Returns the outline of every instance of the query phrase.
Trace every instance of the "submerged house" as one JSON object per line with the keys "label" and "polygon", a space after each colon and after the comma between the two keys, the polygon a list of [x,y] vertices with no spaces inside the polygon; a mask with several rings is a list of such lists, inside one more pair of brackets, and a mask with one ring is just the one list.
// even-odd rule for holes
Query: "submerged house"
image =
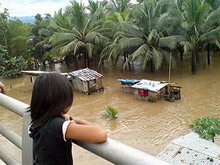
{"label": "submerged house", "polygon": [[85,93],[90,95],[91,93],[99,91],[103,91],[104,89],[103,83],[102,81],[103,75],[95,71],[88,68],[84,68],[86,69],[77,70],[69,73],[70,77],[71,75],[71,79],[73,86],[74,90],[76,91]]}
{"label": "submerged house", "polygon": [[168,83],[166,82],[156,81],[144,79],[130,87],[134,88],[134,98],[136,99],[150,101],[154,102],[159,100],[166,95],[167,91],[167,87]]}
{"label": "submerged house", "polygon": [[128,93],[132,93],[133,95],[134,91],[134,88],[132,88],[133,85],[141,81],[142,80],[136,79],[118,79],[119,82],[121,82],[121,87],[120,88],[122,92]]}

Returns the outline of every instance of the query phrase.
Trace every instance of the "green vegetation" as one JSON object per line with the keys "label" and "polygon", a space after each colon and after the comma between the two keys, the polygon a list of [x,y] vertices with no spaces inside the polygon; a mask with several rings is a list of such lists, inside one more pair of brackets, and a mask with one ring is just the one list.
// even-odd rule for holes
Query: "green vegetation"
{"label": "green vegetation", "polygon": [[[131,3],[131,0],[122,0],[100,1],[90,0],[87,6],[79,2],[72,0],[70,5],[56,12],[54,16],[47,14],[44,18],[39,14],[35,15],[35,24],[25,24],[18,20],[9,20],[8,10],[4,9],[0,14],[0,45],[7,51],[10,58],[17,58],[21,56],[27,61],[44,64],[46,60],[50,61],[64,59],[67,64],[73,63],[75,68],[90,67],[91,62],[103,67],[107,64],[113,64],[115,67],[122,63],[121,68],[132,70],[133,65],[140,65],[144,70],[154,72],[158,70],[164,65],[169,65],[169,54],[172,54],[172,65],[177,61],[182,61],[187,59],[191,59],[191,66],[186,66],[191,68],[192,73],[196,73],[199,62],[205,51],[208,52],[204,62],[211,66],[211,55],[218,51],[220,47],[220,4],[219,0],[137,0],[137,4]],[[138,59],[142,63],[135,63]]]}
{"label": "green vegetation", "polygon": [[147,96],[148,101],[151,102],[156,102],[156,96]]}
{"label": "green vegetation", "polygon": [[22,56],[16,57],[10,57],[7,51],[8,50],[5,50],[0,44],[0,75],[4,77],[13,77],[21,75],[21,72],[19,71],[26,69],[27,67],[27,62],[25,62],[24,58]]}
{"label": "green vegetation", "polygon": [[106,111],[106,116],[109,117],[113,118],[117,118],[117,116],[116,116],[118,113],[117,109],[115,107],[111,106],[107,106]]}
{"label": "green vegetation", "polygon": [[200,137],[208,140],[212,140],[214,143],[214,138],[216,135],[220,135],[220,118],[213,118],[207,117],[205,118],[198,118],[195,122],[194,124],[190,125],[190,128],[194,131],[200,135]]}

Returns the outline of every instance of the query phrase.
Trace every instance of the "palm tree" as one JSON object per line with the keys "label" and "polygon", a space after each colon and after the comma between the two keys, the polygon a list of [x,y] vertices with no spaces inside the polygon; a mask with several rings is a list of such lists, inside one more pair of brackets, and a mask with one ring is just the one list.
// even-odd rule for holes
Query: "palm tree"
{"label": "palm tree", "polygon": [[100,60],[99,65],[101,65],[105,59],[108,59],[108,61],[113,61],[115,66],[119,58],[119,56],[123,54],[124,58],[124,63],[128,57],[128,56],[127,52],[125,52],[121,51],[119,44],[119,40],[124,36],[126,35],[123,31],[122,33],[122,28],[121,24],[126,21],[126,22],[130,22],[132,21],[131,14],[131,5],[130,0],[111,0],[111,3],[107,5],[107,7],[109,14],[107,15],[103,26],[112,29],[110,35],[108,36],[111,41],[102,51],[100,55]]}
{"label": "palm tree", "polygon": [[164,50],[173,50],[176,46],[177,40],[179,36],[167,36],[167,31],[164,29],[168,28],[174,23],[168,20],[167,14],[168,8],[168,1],[163,1],[145,0],[142,4],[138,5],[138,7],[135,14],[136,18],[136,25],[125,22],[122,23],[122,27],[123,31],[126,35],[120,39],[119,44],[120,42],[120,49],[124,52],[129,52],[130,56],[124,65],[125,68],[129,62],[133,61],[140,57],[142,58],[142,65],[143,69],[146,68],[148,63],[150,63],[151,71],[157,70],[161,65],[163,60],[169,62],[169,54]]}
{"label": "palm tree", "polygon": [[107,6],[107,2],[106,0],[99,2],[101,1],[96,0],[96,1],[91,0],[87,1],[89,2],[88,6],[86,8],[90,11],[90,15],[97,15],[98,17],[102,17],[97,19],[105,18],[104,17],[104,13],[103,15],[105,8],[106,4]]}
{"label": "palm tree", "polygon": [[212,11],[212,9],[209,4],[205,3],[204,0],[186,0],[184,4],[183,5],[183,9],[181,29],[182,29],[181,33],[184,39],[185,40],[180,43],[184,46],[184,52],[186,53],[190,53],[191,55],[191,63],[192,61],[191,67],[192,73],[196,73],[196,67],[199,48],[205,43],[213,41],[217,43],[219,38],[220,38],[220,25],[216,26],[216,22],[217,23],[219,24],[220,20],[220,9],[217,9]]}
{"label": "palm tree", "polygon": [[89,59],[92,58],[93,54],[96,49],[96,46],[104,46],[108,42],[108,38],[103,35],[103,33],[109,30],[101,27],[101,22],[97,19],[96,15],[89,16],[85,11],[86,8],[84,7],[82,3],[79,3],[75,1],[70,2],[72,5],[67,8],[65,14],[68,15],[66,23],[67,22],[68,22],[68,26],[63,26],[59,25],[56,21],[54,22],[60,30],[52,36],[51,35],[50,42],[53,47],[50,53],[50,55],[66,56],[70,54],[75,57],[83,55],[82,56],[84,57],[85,67],[89,67],[90,63]]}

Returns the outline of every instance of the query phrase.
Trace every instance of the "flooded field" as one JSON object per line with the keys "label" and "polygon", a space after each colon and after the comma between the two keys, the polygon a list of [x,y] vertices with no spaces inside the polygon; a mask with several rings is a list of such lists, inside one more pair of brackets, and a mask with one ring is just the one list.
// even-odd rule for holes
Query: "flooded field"
{"label": "flooded field", "polygon": [[[172,72],[171,80],[182,86],[182,99],[171,103],[162,99],[155,103],[137,100],[134,99],[132,94],[122,93],[120,90],[120,83],[116,80],[119,78],[142,78],[154,80],[168,80],[168,68],[155,73],[149,73],[136,71],[132,72],[124,72],[113,70],[100,71],[104,76],[104,84],[105,88],[104,92],[98,93],[91,95],[86,95],[79,93],[75,93],[74,99],[74,103],[70,112],[74,116],[98,123],[106,129],[109,137],[153,155],[157,155],[169,142],[178,137],[186,134],[190,131],[189,126],[196,118],[208,116],[219,117],[220,111],[220,89],[219,85],[220,79],[220,58],[215,56],[215,62],[210,66],[200,67],[196,75],[191,75],[190,68],[184,69],[184,63],[180,65],[175,69]],[[8,90],[7,94],[28,104],[30,100],[32,86],[27,75],[16,79],[2,79]],[[80,165],[105,165],[112,164],[74,145],[73,152],[75,164]],[[21,118],[14,114],[0,107],[0,122],[21,135]],[[0,135],[0,145],[13,155],[20,161],[22,153]],[[105,109],[109,105],[116,106],[119,112],[117,119],[106,119],[102,117],[102,113],[104,113]]]}

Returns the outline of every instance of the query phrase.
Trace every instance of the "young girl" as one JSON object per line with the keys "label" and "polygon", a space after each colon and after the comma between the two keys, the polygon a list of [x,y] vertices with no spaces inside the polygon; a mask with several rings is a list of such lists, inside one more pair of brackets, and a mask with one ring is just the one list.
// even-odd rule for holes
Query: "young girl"
{"label": "young girl", "polygon": [[71,117],[67,114],[72,104],[73,100],[73,91],[72,86],[68,79],[62,75],[58,73],[48,73],[39,75],[36,80],[33,89],[32,96],[30,105],[30,109],[32,121],[29,130],[30,137],[33,138],[33,147],[35,158],[35,165],[72,165],[73,163],[71,149],[71,140],[77,140],[89,142],[94,143],[100,143],[106,141],[107,138],[106,133],[99,125],[91,123],[87,121],[78,119]]}

